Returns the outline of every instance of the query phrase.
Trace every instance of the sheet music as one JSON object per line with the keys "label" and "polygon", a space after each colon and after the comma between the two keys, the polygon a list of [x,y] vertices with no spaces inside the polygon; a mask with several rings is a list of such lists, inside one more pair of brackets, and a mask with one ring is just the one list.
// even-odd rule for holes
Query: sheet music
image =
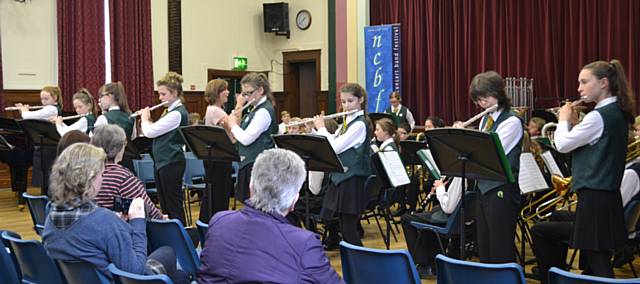
{"label": "sheet music", "polygon": [[518,180],[519,185],[521,194],[525,194],[539,191],[548,189],[549,187],[545,180],[543,175],[538,166],[532,153],[522,153],[520,157],[520,164]]}
{"label": "sheet music", "polygon": [[441,177],[441,173],[429,149],[422,149],[417,151],[418,156],[424,160],[425,158],[426,160],[425,165],[427,166],[434,177],[434,178],[438,179]]}
{"label": "sheet music", "polygon": [[395,151],[389,151],[385,152],[383,151],[378,153],[379,157],[382,164],[393,187],[397,187],[411,183],[399,154]]}
{"label": "sheet music", "polygon": [[564,177],[550,151],[547,150],[541,154],[541,156],[546,166],[549,170],[552,175],[557,175],[561,177]]}

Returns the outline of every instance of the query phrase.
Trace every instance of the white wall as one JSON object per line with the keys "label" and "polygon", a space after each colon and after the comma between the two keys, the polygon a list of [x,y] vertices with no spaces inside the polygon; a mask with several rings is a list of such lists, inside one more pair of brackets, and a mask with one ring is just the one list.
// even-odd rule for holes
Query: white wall
{"label": "white wall", "polygon": [[[328,55],[327,2],[311,0],[288,0],[291,38],[263,32],[262,3],[279,1],[243,0],[182,0],[182,33],[183,73],[186,90],[192,84],[196,86],[196,90],[204,90],[208,68],[231,70],[233,56],[246,56],[248,60],[248,71],[273,71],[269,75],[273,91],[281,91],[283,87],[282,78],[282,56],[282,51],[321,49],[321,90],[328,90]],[[57,83],[57,53],[56,0],[29,0],[23,4],[10,0],[0,0],[0,21],[2,41],[3,71],[4,85],[5,89],[39,89],[44,85]],[[168,70],[167,0],[152,0],[152,39],[154,82],[163,76]],[[302,9],[308,9],[312,15],[312,23],[310,28],[303,32],[295,27],[295,15]]]}
{"label": "white wall", "polygon": [[45,85],[57,85],[57,39],[56,0],[32,0],[25,3],[19,3],[12,0],[0,0],[0,32],[2,45],[3,85],[5,89],[40,89]]}

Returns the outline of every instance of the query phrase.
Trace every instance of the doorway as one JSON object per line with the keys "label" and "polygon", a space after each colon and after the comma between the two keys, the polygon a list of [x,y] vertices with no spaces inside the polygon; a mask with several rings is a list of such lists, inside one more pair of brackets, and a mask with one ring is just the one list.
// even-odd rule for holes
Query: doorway
{"label": "doorway", "polygon": [[301,51],[283,52],[283,74],[284,92],[286,97],[285,102],[285,107],[281,110],[286,110],[290,112],[292,116],[305,117],[311,117],[319,113],[318,104],[318,96],[320,93],[320,74],[321,70],[320,61],[320,50],[309,50],[305,51]]}

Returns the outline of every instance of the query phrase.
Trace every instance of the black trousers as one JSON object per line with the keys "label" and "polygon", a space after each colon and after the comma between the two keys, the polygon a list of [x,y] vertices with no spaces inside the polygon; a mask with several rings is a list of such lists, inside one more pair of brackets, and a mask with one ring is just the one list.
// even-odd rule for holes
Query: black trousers
{"label": "black trousers", "polygon": [[169,164],[155,171],[156,185],[158,192],[162,211],[172,219],[179,219],[185,227],[187,226],[185,217],[184,206],[184,197],[182,185],[183,178],[185,167],[185,160]]}
{"label": "black trousers", "polygon": [[211,192],[209,190],[205,190],[201,200],[201,204],[199,220],[207,224],[209,223],[209,219],[216,213],[224,210],[228,210],[231,191],[233,187],[232,174],[232,167],[230,162],[213,162],[211,166],[205,160],[205,169],[208,182],[212,185]]}
{"label": "black trousers", "polygon": [[548,221],[540,222],[531,227],[531,232],[534,252],[542,279],[542,283],[547,283],[548,270],[552,267],[557,267],[562,269],[566,269],[566,261],[568,249],[568,241],[570,240],[573,230],[573,222],[575,219],[575,213],[567,211],[555,211]]}
{"label": "black trousers", "polygon": [[491,190],[484,194],[480,193],[478,199],[480,204],[477,214],[477,233],[480,261],[484,263],[501,263],[514,262],[516,254],[515,245],[515,234],[516,224],[520,201],[520,194],[516,184],[509,183]]}
{"label": "black trousers", "polygon": [[18,204],[25,204],[25,200],[22,195],[22,193],[26,192],[28,179],[28,167],[18,166],[10,166],[11,186],[13,191],[17,192],[18,196]]}
{"label": "black trousers", "polygon": [[[443,226],[445,224],[432,222],[430,217],[432,213],[430,212],[424,212],[420,213],[416,213],[412,214],[410,213],[402,215],[401,220],[402,225],[408,249],[413,258],[415,263],[421,265],[435,267],[434,263],[436,254],[441,251],[436,236],[432,231],[424,231],[420,233],[416,228],[409,224],[413,221]],[[446,246],[445,242],[442,246]]]}
{"label": "black trousers", "polygon": [[251,164],[247,165],[239,170],[237,179],[237,184],[235,194],[236,201],[243,202],[250,197],[250,191],[249,186],[251,178],[251,173],[253,166],[252,162]]}

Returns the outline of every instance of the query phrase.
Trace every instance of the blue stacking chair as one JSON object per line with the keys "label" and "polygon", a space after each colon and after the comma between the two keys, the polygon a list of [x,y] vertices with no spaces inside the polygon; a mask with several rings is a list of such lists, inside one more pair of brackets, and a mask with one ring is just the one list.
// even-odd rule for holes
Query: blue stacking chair
{"label": "blue stacking chair", "polygon": [[118,269],[113,263],[108,266],[108,269],[112,275],[116,284],[172,284],[172,282],[168,276],[164,275],[140,275],[127,272]]}
{"label": "blue stacking chair", "polygon": [[15,256],[22,272],[22,283],[40,283],[63,284],[63,278],[55,264],[47,254],[44,248],[40,242],[35,240],[23,240],[10,236],[7,232],[3,232],[2,238],[10,242],[12,252]]}
{"label": "blue stacking chair", "polygon": [[[6,249],[5,250],[8,254],[10,258],[11,262],[6,262],[7,264],[11,264],[11,265],[14,269],[18,279],[22,279],[22,276],[18,262],[15,256],[11,251],[11,245],[9,241],[3,238],[2,239],[2,234],[6,232],[8,236],[9,236],[13,237],[17,239],[21,239],[21,236],[19,234],[12,231],[6,230],[0,230],[0,246],[1,244],[0,249],[3,245]],[[1,284],[4,281],[0,281]],[[1,277],[0,277],[1,280],[3,278]]]}
{"label": "blue stacking chair", "polygon": [[170,220],[147,220],[147,232],[149,251],[153,251],[158,248],[164,246],[169,246],[173,248],[176,254],[180,268],[188,274],[194,281],[198,269],[200,265],[200,261],[193,243],[187,233],[180,221],[174,219]]}
{"label": "blue stacking chair", "polygon": [[44,228],[45,221],[48,214],[47,205],[49,202],[49,198],[46,196],[38,196],[30,195],[26,192],[21,195],[25,198],[28,205],[30,214],[34,225],[33,230],[40,236]]}
{"label": "blue stacking chair", "polygon": [[578,284],[615,283],[619,283],[640,284],[640,278],[628,279],[617,279],[585,275],[578,274],[562,270],[556,267],[552,267],[549,271],[549,284]]}
{"label": "blue stacking chair", "polygon": [[154,167],[154,163],[152,159],[143,158],[142,160],[133,160],[133,165],[136,172],[136,176],[145,184],[145,188],[148,194],[157,194],[157,188],[151,188],[147,187],[149,183],[155,183]]}
{"label": "blue stacking chair", "polygon": [[16,270],[17,263],[15,263],[11,253],[10,252],[9,248],[6,247],[3,242],[0,242],[0,283],[12,284],[16,284],[20,283],[18,272],[17,268]]}
{"label": "blue stacking chair", "polygon": [[454,259],[440,254],[436,255],[437,279],[437,283],[463,283],[486,284],[502,283],[525,284],[524,272],[521,266],[515,263],[493,264],[488,264],[472,262]]}
{"label": "blue stacking chair", "polygon": [[197,220],[196,223],[197,228],[199,237],[200,239],[201,248],[204,248],[206,238],[206,234],[209,228],[209,225],[199,220]]}
{"label": "blue stacking chair", "polygon": [[384,283],[421,283],[412,258],[406,250],[387,250],[375,249],[357,246],[341,241],[340,244],[340,250],[342,265],[343,278],[347,284],[365,283],[369,284]]}
{"label": "blue stacking chair", "polygon": [[95,266],[90,263],[83,261],[68,261],[56,260],[56,264],[65,278],[68,284],[85,284],[83,283],[109,284],[111,283],[109,279],[99,271],[97,270]]}
{"label": "blue stacking chair", "polygon": [[183,177],[183,186],[186,191],[185,208],[186,210],[187,222],[192,225],[191,203],[189,191],[198,191],[203,192],[206,188],[206,183],[194,183],[194,180],[204,180],[206,175],[203,161],[198,159],[192,152],[185,152],[185,169]]}

